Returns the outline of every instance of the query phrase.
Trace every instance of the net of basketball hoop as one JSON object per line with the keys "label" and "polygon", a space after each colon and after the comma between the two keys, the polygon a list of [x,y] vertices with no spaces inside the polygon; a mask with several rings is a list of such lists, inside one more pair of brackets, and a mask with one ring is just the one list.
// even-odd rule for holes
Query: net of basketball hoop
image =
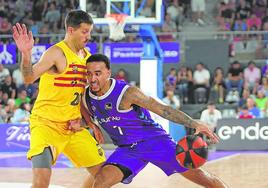
{"label": "net of basketball hoop", "polygon": [[124,28],[126,24],[126,18],[129,16],[125,14],[109,14],[105,16],[107,17],[105,18],[109,19],[109,38],[114,41],[119,41],[125,38]]}

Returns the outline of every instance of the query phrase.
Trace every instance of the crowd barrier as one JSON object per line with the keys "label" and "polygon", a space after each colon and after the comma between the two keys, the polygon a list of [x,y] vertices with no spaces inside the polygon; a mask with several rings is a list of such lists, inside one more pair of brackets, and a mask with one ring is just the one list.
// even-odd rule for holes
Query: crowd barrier
{"label": "crowd barrier", "polygon": [[[216,132],[220,139],[220,142],[216,146],[217,150],[268,150],[268,118],[263,119],[223,119],[218,121],[217,130]],[[27,124],[0,124],[0,152],[23,152],[29,150],[29,142],[30,138],[29,127]],[[171,122],[169,124],[169,133],[176,142],[186,135],[185,127]],[[111,140],[106,133],[105,136],[106,143],[111,143]]]}
{"label": "crowd barrier", "polygon": [[217,130],[217,134],[220,138],[220,142],[216,145],[217,150],[267,150],[268,148],[268,143],[267,145],[268,137],[268,118],[263,119],[223,119],[218,121]]}

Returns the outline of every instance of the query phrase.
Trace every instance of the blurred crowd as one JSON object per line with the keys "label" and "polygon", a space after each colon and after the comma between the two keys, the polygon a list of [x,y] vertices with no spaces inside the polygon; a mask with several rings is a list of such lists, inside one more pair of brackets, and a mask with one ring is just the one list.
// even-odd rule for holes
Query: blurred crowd
{"label": "blurred crowd", "polygon": [[[220,66],[213,71],[208,70],[205,64],[201,62],[197,63],[193,71],[190,67],[182,66],[178,69],[172,68],[165,80],[165,97],[163,101],[174,108],[179,108],[184,104],[204,104],[208,102],[212,102],[216,104],[233,104],[237,105],[237,117],[245,118],[268,117],[268,63],[262,67],[257,67],[253,60],[248,62],[248,66],[244,67],[239,61],[234,61],[226,73]],[[0,0],[0,34],[11,34],[11,26],[17,22],[25,23],[29,29],[30,28],[34,35],[41,34],[57,34],[64,33],[64,18],[69,11],[73,9],[79,8],[79,0]],[[20,69],[10,70],[0,64],[0,122],[27,122],[29,117],[30,111],[38,93],[38,83],[27,85],[23,84]],[[216,12],[215,20],[218,24],[219,31],[268,31],[267,0],[220,0],[215,8]],[[173,41],[177,39],[174,33],[182,31],[186,20],[194,24],[199,27],[204,27],[207,23],[205,16],[206,0],[164,0],[165,9],[165,13],[163,25],[155,29],[165,33],[158,36],[160,41]],[[232,41],[230,53],[243,51],[245,48],[258,51],[268,48],[268,34],[253,34],[246,35],[236,34]],[[106,4],[104,0],[92,0],[88,1],[87,8],[92,10],[92,15],[105,14],[105,6],[98,6]],[[149,0],[140,14],[144,16],[153,16],[155,13],[152,1]],[[35,43],[53,43],[58,42],[57,38],[47,36],[35,38]],[[121,69],[115,76],[116,79],[123,79],[130,82],[127,78],[126,70]],[[107,32],[107,27],[99,27],[95,26],[94,33],[103,32]],[[1,39],[3,43],[9,42],[8,39]],[[136,39],[129,37],[128,42]]]}
{"label": "blurred crowd", "polygon": [[249,61],[245,67],[238,61],[234,61],[230,66],[226,74],[221,67],[218,67],[211,73],[202,62],[198,63],[193,71],[190,67],[181,66],[178,71],[174,68],[171,68],[169,73],[166,77],[165,82],[165,93],[166,95],[165,100],[167,104],[172,104],[175,108],[179,108],[181,104],[204,104],[212,102],[215,104],[234,104],[237,108],[237,114],[233,116],[244,118],[257,118],[268,117],[268,60],[263,67],[257,67],[254,61]]}

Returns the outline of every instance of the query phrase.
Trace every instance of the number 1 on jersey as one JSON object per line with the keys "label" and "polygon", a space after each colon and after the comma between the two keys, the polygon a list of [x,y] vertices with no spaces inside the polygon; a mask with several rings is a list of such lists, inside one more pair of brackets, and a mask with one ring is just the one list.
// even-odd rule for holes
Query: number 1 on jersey
{"label": "number 1 on jersey", "polygon": [[123,135],[123,131],[122,131],[121,127],[117,126],[113,126],[113,128],[118,129],[120,135]]}

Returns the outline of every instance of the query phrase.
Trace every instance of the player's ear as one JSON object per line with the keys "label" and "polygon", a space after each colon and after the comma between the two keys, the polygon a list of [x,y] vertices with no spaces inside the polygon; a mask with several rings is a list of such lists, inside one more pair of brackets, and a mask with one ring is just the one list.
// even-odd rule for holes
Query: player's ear
{"label": "player's ear", "polygon": [[112,74],[110,69],[108,72],[109,79],[110,78]]}
{"label": "player's ear", "polygon": [[67,27],[67,33],[71,33],[69,34],[73,33],[74,29],[73,27]]}

